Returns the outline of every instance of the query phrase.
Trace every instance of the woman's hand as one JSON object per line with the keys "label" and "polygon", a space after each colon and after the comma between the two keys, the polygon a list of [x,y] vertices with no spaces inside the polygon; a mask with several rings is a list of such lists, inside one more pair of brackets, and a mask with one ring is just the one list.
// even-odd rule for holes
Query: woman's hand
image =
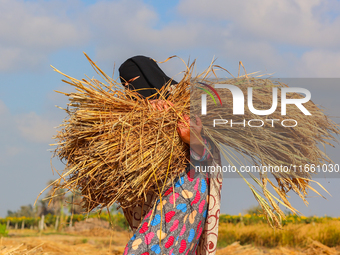
{"label": "woman's hand", "polygon": [[190,117],[184,113],[183,117],[185,121],[185,124],[181,121],[179,121],[177,130],[180,136],[183,141],[184,142],[190,145],[190,146],[194,151],[200,155],[203,155],[204,149],[203,143],[203,139],[201,135],[202,127],[202,122],[200,118],[196,115],[196,121],[190,120]]}
{"label": "woman's hand", "polygon": [[[183,116],[184,122],[180,120],[178,123],[177,131],[178,131],[180,138],[181,136],[182,141],[190,145],[190,146],[194,151],[200,155],[203,155],[204,149],[203,143],[203,139],[201,135],[202,127],[202,123],[200,118],[196,115],[196,121],[190,120],[190,118],[188,115],[184,114]],[[168,101],[160,100],[152,100],[148,101],[150,102],[152,106],[156,111],[156,109],[160,111],[167,110],[169,109],[169,103],[172,107],[173,105],[174,104]]]}
{"label": "woman's hand", "polygon": [[174,106],[172,102],[163,100],[159,100],[155,99],[156,100],[151,100],[149,101],[155,110],[156,110],[156,109],[160,111],[167,110],[169,109],[169,103],[172,106]]}

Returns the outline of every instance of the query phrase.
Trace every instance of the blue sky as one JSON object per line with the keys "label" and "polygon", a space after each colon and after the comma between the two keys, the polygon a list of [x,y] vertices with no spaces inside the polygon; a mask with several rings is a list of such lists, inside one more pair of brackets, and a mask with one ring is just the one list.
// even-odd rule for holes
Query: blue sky
{"label": "blue sky", "polygon": [[[275,77],[339,78],[340,62],[340,2],[335,0],[287,0],[281,1],[261,0],[234,1],[230,0],[184,0],[180,1],[132,0],[103,1],[57,0],[42,1],[0,0],[0,195],[0,217],[6,215],[7,210],[17,210],[21,205],[33,203],[38,193],[44,188],[47,181],[54,178],[50,166],[52,136],[56,133],[55,129],[66,115],[54,105],[65,106],[67,99],[53,90],[71,91],[69,87],[61,82],[62,77],[51,69],[50,64],[71,76],[78,78],[97,76],[82,53],[86,52],[109,75],[127,58],[137,54],[150,56],[159,61],[176,54],[186,61],[190,59],[197,59],[197,72],[203,71],[215,56],[217,63],[237,75],[238,62],[242,61],[248,72],[260,71],[266,73],[275,73]],[[256,203],[250,192],[240,179],[233,180],[225,178],[222,197],[222,213],[238,213]],[[306,214],[331,215],[340,216],[339,179],[321,180],[334,196],[327,199],[311,198],[308,209],[292,195],[296,207]],[[327,108],[332,116],[339,113],[339,87],[336,82],[331,84],[305,84],[311,91],[313,100]],[[185,67],[179,59],[174,59],[160,66],[168,74],[178,80]],[[339,149],[328,151],[334,160],[338,159]],[[54,166],[61,168],[61,164],[54,160]]]}

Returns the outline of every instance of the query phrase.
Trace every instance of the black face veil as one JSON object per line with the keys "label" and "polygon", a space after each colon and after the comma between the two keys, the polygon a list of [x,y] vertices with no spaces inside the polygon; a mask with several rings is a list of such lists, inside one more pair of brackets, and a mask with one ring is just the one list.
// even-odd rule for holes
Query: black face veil
{"label": "black face veil", "polygon": [[171,80],[171,85],[177,84],[177,82],[168,77],[159,67],[156,62],[152,59],[148,57],[142,56],[135,56],[128,59],[121,65],[119,69],[120,79],[123,84],[134,78],[139,76],[140,77],[130,82],[126,87],[129,89],[139,89],[148,88],[148,89],[136,91],[144,97],[148,97],[152,95],[156,92],[155,88],[160,89]]}

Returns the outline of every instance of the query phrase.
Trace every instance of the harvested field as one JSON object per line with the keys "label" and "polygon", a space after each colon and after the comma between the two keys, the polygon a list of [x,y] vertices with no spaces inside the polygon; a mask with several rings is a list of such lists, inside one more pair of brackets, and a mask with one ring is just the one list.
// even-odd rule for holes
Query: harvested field
{"label": "harvested field", "polygon": [[0,242],[0,255],[11,254],[80,254],[122,254],[126,244],[131,237],[131,233],[127,232],[116,232],[105,229],[98,228],[93,231],[83,231],[79,233],[74,232],[72,233],[66,233],[46,232],[39,234],[35,231],[10,231],[10,237],[2,238]]}
{"label": "harvested field", "polygon": [[[21,254],[57,255],[66,254],[122,254],[126,244],[132,235],[129,231],[116,231],[100,228],[94,228],[90,230],[84,230],[77,232],[59,232],[47,231],[40,233],[34,230],[11,230],[8,237],[2,237],[0,240],[0,255]],[[238,241],[217,250],[217,255],[232,254],[248,255],[253,254],[264,254],[301,255],[305,254],[312,255],[326,254],[333,255],[340,254],[340,246],[334,247],[329,247],[311,239],[310,239],[305,247],[299,247],[279,246],[271,249],[263,246],[241,245]],[[240,231],[246,231],[247,225]]]}

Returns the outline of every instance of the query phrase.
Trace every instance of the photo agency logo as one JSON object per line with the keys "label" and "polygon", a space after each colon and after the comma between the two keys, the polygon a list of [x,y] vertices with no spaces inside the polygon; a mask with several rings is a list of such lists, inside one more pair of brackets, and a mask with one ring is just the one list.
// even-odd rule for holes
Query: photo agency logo
{"label": "photo agency logo", "polygon": [[[237,116],[241,116],[245,114],[245,97],[243,91],[237,86],[229,84],[215,84],[214,87],[205,83],[198,82],[206,88],[196,87],[207,93],[202,94],[201,95],[201,115],[207,115],[207,94],[210,96],[217,106],[217,103],[213,94],[208,90],[211,90],[219,100],[221,107],[223,104],[221,98],[216,89],[226,89],[231,92],[233,101],[232,106],[233,115]],[[287,105],[294,105],[305,115],[311,115],[311,113],[302,105],[311,99],[311,94],[309,90],[299,87],[281,87],[281,116],[287,116]],[[263,127],[267,123],[271,125],[271,127],[275,127],[275,123],[279,122],[284,127],[294,127],[298,125],[298,122],[294,119],[284,119],[280,121],[279,119],[253,119],[240,121],[236,122],[231,119],[213,119],[213,127],[220,125],[228,125],[228,127],[247,127],[245,126],[254,127]],[[250,112],[259,116],[267,116],[275,112],[278,106],[278,87],[272,87],[272,105],[270,109],[262,110],[255,109],[253,102],[253,87],[247,87],[247,105]],[[302,98],[287,98],[287,93],[297,93],[306,95]],[[227,107],[227,102],[224,102]]]}

